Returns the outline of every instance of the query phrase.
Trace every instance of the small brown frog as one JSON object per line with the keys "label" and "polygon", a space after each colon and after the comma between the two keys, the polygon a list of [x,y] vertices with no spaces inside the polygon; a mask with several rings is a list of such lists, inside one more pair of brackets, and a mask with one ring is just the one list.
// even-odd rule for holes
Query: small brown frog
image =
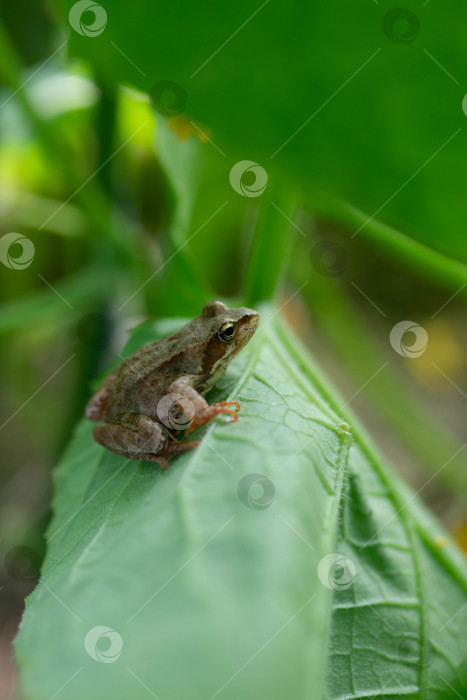
{"label": "small brown frog", "polygon": [[96,441],[111,451],[131,459],[159,462],[164,469],[168,468],[166,458],[199,445],[197,441],[179,442],[174,436],[182,429],[187,435],[219,414],[228,413],[235,422],[238,418],[236,411],[241,407],[236,401],[225,401],[209,405],[203,397],[215,384],[225,371],[231,359],[248,343],[259,323],[259,315],[253,310],[244,307],[230,309],[220,301],[213,301],[205,305],[201,315],[170,336],[145,346],[125,360],[103,383],[87,404],[85,414],[90,421],[105,421],[95,427],[93,433]]}

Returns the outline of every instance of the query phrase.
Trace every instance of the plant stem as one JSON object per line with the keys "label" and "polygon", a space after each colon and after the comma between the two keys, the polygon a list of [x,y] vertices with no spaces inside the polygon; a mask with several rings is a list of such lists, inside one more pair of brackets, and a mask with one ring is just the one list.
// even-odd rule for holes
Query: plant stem
{"label": "plant stem", "polygon": [[287,187],[266,190],[261,197],[260,205],[246,278],[245,291],[246,303],[253,306],[273,298],[283,267],[283,263],[287,259],[292,237],[297,234],[293,230],[293,221],[297,210],[298,196],[295,191],[291,192]]}
{"label": "plant stem", "polygon": [[372,243],[377,244],[379,249],[385,250],[397,263],[406,266],[412,273],[417,272],[432,282],[436,282],[440,285],[452,291],[458,291],[467,298],[467,264],[438,251],[369,216],[349,203],[328,195],[320,195],[310,201],[310,208],[317,218],[325,218],[339,222],[352,231],[352,235],[358,231],[358,236]]}

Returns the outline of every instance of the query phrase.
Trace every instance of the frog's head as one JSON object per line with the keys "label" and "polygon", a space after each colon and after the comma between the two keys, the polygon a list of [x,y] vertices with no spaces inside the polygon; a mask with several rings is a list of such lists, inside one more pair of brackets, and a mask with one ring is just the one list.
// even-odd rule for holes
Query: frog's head
{"label": "frog's head", "polygon": [[244,307],[235,308],[231,309],[223,303],[219,301],[212,301],[205,305],[203,309],[202,316],[209,326],[209,330],[213,340],[222,349],[222,354],[226,354],[231,357],[244,347],[252,337],[258,326],[259,320],[259,316],[257,312],[251,309]]}
{"label": "frog's head", "polygon": [[203,368],[203,373],[208,385],[212,385],[225,370],[231,359],[246,345],[253,335],[259,323],[259,316],[257,312],[245,307],[231,309],[219,301],[212,301],[205,305],[200,318],[205,336],[206,342],[204,349]]}

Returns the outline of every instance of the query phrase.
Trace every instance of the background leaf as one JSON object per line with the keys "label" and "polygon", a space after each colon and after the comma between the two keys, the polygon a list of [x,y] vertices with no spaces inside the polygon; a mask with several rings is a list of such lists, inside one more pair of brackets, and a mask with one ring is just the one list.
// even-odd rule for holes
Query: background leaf
{"label": "background leaf", "polygon": [[[462,49],[467,8],[460,0],[445,4],[408,1],[398,15],[390,2],[371,3],[365,0],[329,4],[296,0],[288,3],[240,1],[226,9],[212,1],[199,6],[180,0],[167,6],[136,0],[130,8],[123,0],[115,0],[106,8],[108,21],[104,32],[92,38],[70,31],[71,54],[86,57],[112,82],[129,82],[148,92],[162,80],[175,80],[187,94],[186,116],[208,131],[214,143],[227,155],[225,178],[234,162],[243,158],[259,161],[273,179],[277,168],[288,173],[302,188],[309,186],[318,200],[320,191],[338,198],[456,259],[467,261],[467,246],[462,223],[466,214],[461,177],[467,152],[462,80],[467,68],[467,59]],[[74,1],[66,0],[64,7],[67,13]]]}

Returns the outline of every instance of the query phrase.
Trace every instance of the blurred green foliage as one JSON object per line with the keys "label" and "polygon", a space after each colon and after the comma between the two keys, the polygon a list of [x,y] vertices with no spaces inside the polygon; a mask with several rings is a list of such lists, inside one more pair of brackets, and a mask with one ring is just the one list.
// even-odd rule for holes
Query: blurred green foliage
{"label": "blurred green foliage", "polygon": [[[0,523],[3,552],[24,542],[42,554],[41,535],[48,516],[50,470],[67,442],[94,380],[122,349],[126,330],[148,315],[159,318],[196,315],[205,301],[218,296],[253,304],[274,297],[302,337],[319,353],[352,396],[364,385],[362,410],[395,463],[401,454],[410,455],[408,475],[415,484],[426,482],[425,468],[433,474],[434,505],[450,524],[449,507],[465,497],[464,419],[465,343],[466,247],[463,172],[467,148],[460,82],[467,66],[463,42],[467,9],[459,0],[449,4],[408,2],[420,25],[408,43],[400,43],[383,30],[383,19],[393,6],[385,0],[333,4],[294,2],[283,5],[242,1],[231,6],[202,5],[112,1],[105,30],[97,37],[80,36],[65,23],[70,3],[20,1],[0,9],[0,235],[17,230],[35,242],[35,263],[21,271],[0,267],[1,398],[0,413],[6,457],[0,467],[2,518]],[[407,316],[429,328],[430,348],[416,364],[396,356],[388,342],[390,327]],[[269,175],[267,191],[258,199],[241,198],[228,184],[231,165],[245,157],[264,165]],[[174,80],[186,91],[187,103],[181,118],[168,120],[156,114],[146,94],[161,80]],[[333,241],[347,256],[343,271],[335,277],[317,269],[313,252],[320,241]],[[6,576],[6,589],[19,611],[26,588]],[[273,157],[274,152],[310,117],[310,121]],[[439,365],[461,393],[432,367]]]}
{"label": "blurred green foliage", "polygon": [[[157,82],[169,79],[178,83],[186,93],[186,114],[212,134],[212,138],[232,163],[247,154],[266,168],[271,180],[285,171],[299,189],[318,202],[320,193],[337,197],[387,223],[422,242],[467,264],[467,246],[463,226],[465,206],[462,178],[467,151],[467,135],[462,131],[466,116],[461,108],[464,95],[459,82],[467,69],[467,58],[463,49],[467,9],[461,0],[446,5],[411,1],[405,4],[406,14],[387,25],[387,13],[395,8],[391,2],[313,3],[292,0],[285,10],[282,3],[241,0],[226,8],[213,1],[198,5],[176,2],[165,8],[145,0],[135,0],[130,9],[124,0],[115,0],[109,8],[106,30],[91,39],[71,31],[70,44],[72,55],[84,56],[114,83],[128,82],[148,92]],[[410,21],[418,19],[418,27],[410,34]],[[73,0],[63,0],[63,9],[68,12]]]}

